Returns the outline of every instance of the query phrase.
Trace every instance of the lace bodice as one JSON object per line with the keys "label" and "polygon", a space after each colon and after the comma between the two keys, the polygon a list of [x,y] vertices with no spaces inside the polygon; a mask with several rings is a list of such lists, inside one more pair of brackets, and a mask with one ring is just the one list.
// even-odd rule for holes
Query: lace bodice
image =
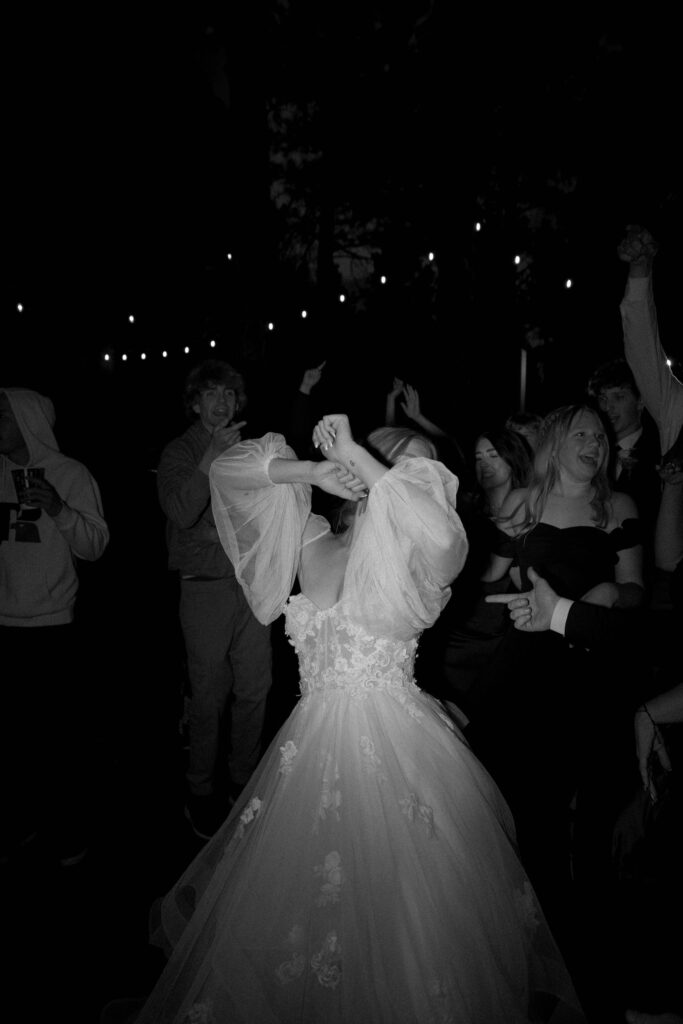
{"label": "lace bodice", "polygon": [[407,691],[414,688],[413,671],[418,639],[400,640],[385,636],[374,636],[344,613],[344,601],[324,610],[317,608],[303,593],[290,597],[285,610],[285,626],[287,634],[298,655],[302,697],[318,691],[343,690],[355,695],[361,695],[369,690],[386,689]]}

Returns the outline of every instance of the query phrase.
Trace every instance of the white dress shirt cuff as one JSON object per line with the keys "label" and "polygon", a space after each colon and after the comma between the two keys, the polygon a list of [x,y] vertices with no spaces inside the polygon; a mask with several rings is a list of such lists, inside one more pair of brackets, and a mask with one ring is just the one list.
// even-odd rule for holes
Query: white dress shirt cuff
{"label": "white dress shirt cuff", "polygon": [[550,624],[550,629],[564,636],[567,618],[571,607],[574,602],[571,599],[560,597],[557,602],[553,611]]}

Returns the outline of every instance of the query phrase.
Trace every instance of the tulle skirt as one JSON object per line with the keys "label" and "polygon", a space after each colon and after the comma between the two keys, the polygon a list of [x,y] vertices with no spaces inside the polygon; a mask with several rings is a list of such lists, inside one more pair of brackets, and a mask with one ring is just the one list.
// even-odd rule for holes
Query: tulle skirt
{"label": "tulle skirt", "polygon": [[436,701],[416,689],[396,688],[350,694],[343,690],[316,692],[302,698],[270,746],[231,815],[162,902],[160,940],[174,951],[138,1019],[138,1024],[484,1024],[584,1020],[569,976],[517,854],[510,812],[495,785]]}

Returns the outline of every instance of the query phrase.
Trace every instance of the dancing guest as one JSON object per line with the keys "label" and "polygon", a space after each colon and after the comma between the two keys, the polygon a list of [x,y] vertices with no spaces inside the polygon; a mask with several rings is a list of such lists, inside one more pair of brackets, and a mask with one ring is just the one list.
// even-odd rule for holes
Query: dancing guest
{"label": "dancing guest", "polygon": [[[163,932],[174,953],[138,1019],[138,1024],[210,1020],[220,1024],[371,1021],[375,1024],[416,1024],[430,1020],[457,1020],[462,1024],[584,1020],[571,981],[516,852],[511,816],[498,790],[438,703],[415,686],[413,670],[419,635],[433,623],[449,598],[449,585],[463,564],[468,544],[455,506],[458,480],[441,464],[418,455],[402,455],[391,468],[353,439],[346,415],[327,415],[318,423],[313,437],[329,462],[299,462],[279,434],[237,444],[211,465],[212,504],[219,533],[253,613],[266,624],[285,612],[287,630],[299,656],[302,697],[261,761],[230,816],[162,903]],[[348,530],[333,535],[326,520],[310,514],[311,483],[350,499],[359,485],[367,491]],[[302,592],[289,596],[296,573]],[[396,439],[384,435],[385,453]]]}
{"label": "dancing guest", "polygon": [[[555,632],[528,633],[512,629],[506,634],[480,684],[487,697],[486,714],[477,718],[468,734],[475,749],[502,787],[515,817],[522,858],[560,937],[568,943],[574,939],[575,911],[574,884],[580,873],[595,886],[610,868],[612,823],[620,807],[622,782],[615,775],[624,758],[618,742],[628,744],[632,698],[628,688],[636,682],[630,668],[636,664],[616,645],[596,651],[572,645]],[[511,492],[501,511],[501,525],[510,538],[508,557],[496,555],[485,578],[499,579],[517,559],[522,592],[532,589],[528,573],[530,566],[561,595],[609,607],[637,610],[642,601],[641,549],[635,505],[631,497],[610,490],[607,475],[609,448],[604,424],[596,411],[578,404],[557,409],[546,418],[534,464],[534,474],[529,488]],[[573,800],[576,804],[573,847],[570,842]]]}
{"label": "dancing guest", "polygon": [[485,594],[494,591],[518,590],[509,572],[495,583],[482,583],[481,576],[502,540],[496,519],[509,493],[528,484],[531,471],[531,450],[519,435],[505,428],[486,429],[478,436],[474,446],[474,465],[475,487],[462,498],[460,509],[470,545],[467,561],[453,588],[453,597],[444,614],[427,638],[427,647],[430,654],[432,647],[439,649],[443,688],[442,697],[455,703],[469,717],[476,716],[480,697],[478,680],[491,659],[508,627],[505,610],[485,603]]}

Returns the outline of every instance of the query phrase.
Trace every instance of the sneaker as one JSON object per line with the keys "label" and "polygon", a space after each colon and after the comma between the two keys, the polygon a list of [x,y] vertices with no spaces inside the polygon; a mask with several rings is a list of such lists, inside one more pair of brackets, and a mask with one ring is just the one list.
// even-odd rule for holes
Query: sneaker
{"label": "sneaker", "polygon": [[184,815],[196,836],[206,840],[211,839],[225,819],[226,815],[225,809],[220,805],[214,795],[202,796],[189,795],[184,810]]}

